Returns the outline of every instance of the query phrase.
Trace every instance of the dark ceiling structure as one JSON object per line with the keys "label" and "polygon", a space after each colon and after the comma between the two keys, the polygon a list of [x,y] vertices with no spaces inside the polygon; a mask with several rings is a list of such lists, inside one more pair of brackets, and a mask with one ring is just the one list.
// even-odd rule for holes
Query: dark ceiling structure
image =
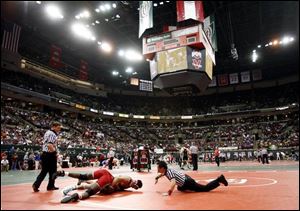
{"label": "dark ceiling structure", "polygon": [[[125,72],[122,77],[117,79],[110,74],[112,70],[124,71],[127,66],[132,66],[137,73],[136,77],[143,79],[150,80],[149,65],[147,61],[131,63],[118,57],[117,50],[121,48],[133,48],[142,53],[142,39],[138,39],[139,21],[139,1],[116,1],[117,7],[109,12],[105,13],[98,13],[94,11],[103,1],[58,1],[54,3],[63,9],[65,18],[61,21],[53,22],[47,18],[42,7],[51,2],[43,1],[40,5],[33,2],[7,2],[1,2],[1,19],[9,20],[21,25],[23,29],[20,40],[20,48],[27,48],[34,49],[39,58],[46,59],[50,51],[50,45],[54,44],[62,48],[63,61],[75,67],[80,67],[78,62],[81,58],[88,62],[90,79],[94,81],[118,86],[126,79]],[[204,1],[205,16],[215,14],[218,50],[216,54],[217,65],[214,69],[214,74],[228,73],[260,68],[279,68],[285,65],[298,70],[299,64],[298,60],[299,52],[298,44],[299,32],[299,1]],[[99,39],[108,41],[113,44],[114,51],[110,54],[106,54],[101,51],[95,42],[85,42],[78,39],[71,33],[70,24],[75,20],[74,16],[84,9],[91,11],[91,16],[87,23],[99,20],[99,24],[90,27]],[[159,5],[153,8],[154,14],[154,28],[150,31],[154,33],[161,33],[164,25],[176,25],[176,1],[152,1]],[[263,57],[254,64],[251,60],[251,53],[259,44],[263,46],[274,39],[279,39],[286,35],[295,36],[295,42],[287,48],[261,48]],[[230,48],[233,42],[239,55],[238,61],[231,58]],[[118,14],[120,18],[114,18]]]}

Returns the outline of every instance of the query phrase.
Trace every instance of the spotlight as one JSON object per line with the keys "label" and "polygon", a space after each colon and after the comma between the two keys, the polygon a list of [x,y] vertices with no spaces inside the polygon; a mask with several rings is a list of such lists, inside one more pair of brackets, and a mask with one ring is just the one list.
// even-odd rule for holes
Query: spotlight
{"label": "spotlight", "polygon": [[106,10],[104,6],[102,5],[101,4],[100,9],[101,11],[105,11]]}
{"label": "spotlight", "polygon": [[132,67],[128,67],[125,71],[127,73],[132,73],[133,72],[133,68]]}
{"label": "spotlight", "polygon": [[105,4],[105,8],[108,10],[110,10],[111,9],[111,5],[109,4]]}
{"label": "spotlight", "polygon": [[113,72],[112,70],[112,75],[116,76],[119,75],[119,72],[114,70]]}
{"label": "spotlight", "polygon": [[112,6],[114,8],[116,8],[116,3],[113,3]]}
{"label": "spotlight", "polygon": [[261,48],[261,45],[256,46],[259,48]]}
{"label": "spotlight", "polygon": [[252,62],[254,62],[254,64],[257,60],[258,56],[255,51],[254,53],[253,51],[252,56]]}
{"label": "spotlight", "polygon": [[96,8],[95,10],[98,14],[100,11],[100,9]]}
{"label": "spotlight", "polygon": [[283,45],[284,44],[287,44],[289,42],[289,38],[288,37],[284,37],[282,40]]}
{"label": "spotlight", "polygon": [[101,45],[101,49],[106,52],[111,52],[112,50],[112,48],[110,44],[106,42],[103,42]]}
{"label": "spotlight", "polygon": [[62,14],[61,13],[60,9],[56,6],[52,5],[48,5],[46,8],[46,12],[50,18],[55,19],[62,19],[64,18]]}
{"label": "spotlight", "polygon": [[124,50],[119,50],[118,53],[119,56],[124,56],[125,54]]}

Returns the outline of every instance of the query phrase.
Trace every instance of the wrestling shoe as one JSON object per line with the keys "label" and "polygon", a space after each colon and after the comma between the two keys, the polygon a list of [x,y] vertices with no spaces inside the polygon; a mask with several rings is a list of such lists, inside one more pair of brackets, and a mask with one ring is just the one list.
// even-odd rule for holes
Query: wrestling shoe
{"label": "wrestling shoe", "polygon": [[60,189],[57,187],[52,187],[48,188],[47,186],[47,190],[49,191],[56,190]]}
{"label": "wrestling shoe", "polygon": [[228,186],[228,183],[223,174],[217,178],[218,182],[224,184],[224,186]]}
{"label": "wrestling shoe", "polygon": [[62,190],[63,195],[65,195],[65,196],[70,192],[76,189],[75,186],[69,186],[65,188]]}
{"label": "wrestling shoe", "polygon": [[39,192],[39,190],[33,183],[32,187],[34,192]]}
{"label": "wrestling shoe", "polygon": [[70,196],[67,196],[62,199],[61,202],[61,203],[65,203],[74,202],[78,200],[79,198],[79,197],[78,193],[75,193]]}

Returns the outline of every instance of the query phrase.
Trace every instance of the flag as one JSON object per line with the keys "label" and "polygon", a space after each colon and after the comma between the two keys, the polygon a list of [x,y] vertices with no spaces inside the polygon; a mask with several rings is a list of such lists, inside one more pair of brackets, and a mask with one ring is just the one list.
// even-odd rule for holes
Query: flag
{"label": "flag", "polygon": [[220,86],[224,86],[228,85],[228,74],[221,74],[223,75],[218,75],[218,85]]}
{"label": "flag", "polygon": [[80,63],[79,78],[80,80],[84,80],[87,81],[88,79],[88,63],[83,60],[82,59]]}
{"label": "flag", "polygon": [[177,11],[177,22],[184,21],[182,20],[193,19],[202,22],[204,21],[204,13],[203,2],[201,1],[176,1]]}
{"label": "flag", "polygon": [[154,27],[153,26],[153,10],[152,1],[140,1],[139,14],[139,38],[143,34],[146,29]]}
{"label": "flag", "polygon": [[263,79],[262,78],[262,74],[260,69],[254,69],[256,70],[252,70],[252,78],[254,81],[259,80]]}
{"label": "flag", "polygon": [[241,72],[241,81],[242,83],[246,82],[250,82],[250,72],[248,71],[244,71],[246,72]]}
{"label": "flag", "polygon": [[62,51],[61,48],[58,47],[54,45],[51,45],[51,52],[50,56],[49,65],[50,67],[57,68],[57,69],[62,67],[63,65],[62,66],[61,55]]}
{"label": "flag", "polygon": [[229,75],[230,80],[230,84],[238,84],[239,82],[238,73],[233,73]]}
{"label": "flag", "polygon": [[215,51],[217,51],[217,41],[216,30],[215,21],[215,17],[216,16],[212,15],[207,17],[204,19],[204,31],[208,39],[214,50]]}
{"label": "flag", "polygon": [[217,84],[216,80],[216,76],[213,76],[211,81],[208,86],[209,87],[215,87]]}
{"label": "flag", "polygon": [[18,52],[19,39],[21,30],[21,27],[16,24],[11,23],[7,22],[4,22],[2,27],[4,28],[2,40],[2,48],[6,49],[13,52]]}

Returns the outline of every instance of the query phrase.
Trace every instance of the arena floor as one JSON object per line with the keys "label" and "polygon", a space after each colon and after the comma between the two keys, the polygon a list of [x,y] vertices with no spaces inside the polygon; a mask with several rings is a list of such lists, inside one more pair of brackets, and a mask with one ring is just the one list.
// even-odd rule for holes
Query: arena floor
{"label": "arena floor", "polygon": [[[244,162],[231,162],[221,163],[220,167],[210,163],[199,163],[199,169],[197,172],[193,171],[184,171],[189,175],[201,183],[205,183],[212,179],[218,177],[221,173],[225,175],[229,183],[228,187],[222,186],[210,192],[202,193],[183,193],[175,190],[171,196],[163,196],[162,194],[167,192],[170,183],[165,177],[159,180],[158,184],[154,185],[156,173],[156,166],[152,165],[152,169],[149,173],[146,171],[138,172],[130,170],[129,166],[123,166],[119,169],[112,169],[113,175],[128,175],[143,181],[143,187],[138,190],[130,190],[109,195],[96,195],[86,200],[67,204],[61,204],[60,201],[63,197],[61,191],[65,186],[76,184],[77,180],[68,177],[58,178],[55,185],[61,189],[54,191],[46,191],[47,180],[45,179],[40,188],[40,192],[33,192],[31,185],[40,171],[10,171],[1,173],[1,210],[16,209],[28,210],[31,209],[37,210],[44,209],[79,209],[116,210],[114,209],[131,210],[139,209],[144,210],[151,209],[160,210],[164,209],[168,210],[179,209],[184,210],[199,209],[238,210],[242,209],[269,210],[267,209],[294,210],[299,210],[299,162],[291,161],[273,161],[268,165],[264,165],[254,162]],[[71,168],[65,170],[73,172],[83,172],[92,171],[97,168],[88,167],[83,168]],[[172,168],[179,169],[178,165]]]}

